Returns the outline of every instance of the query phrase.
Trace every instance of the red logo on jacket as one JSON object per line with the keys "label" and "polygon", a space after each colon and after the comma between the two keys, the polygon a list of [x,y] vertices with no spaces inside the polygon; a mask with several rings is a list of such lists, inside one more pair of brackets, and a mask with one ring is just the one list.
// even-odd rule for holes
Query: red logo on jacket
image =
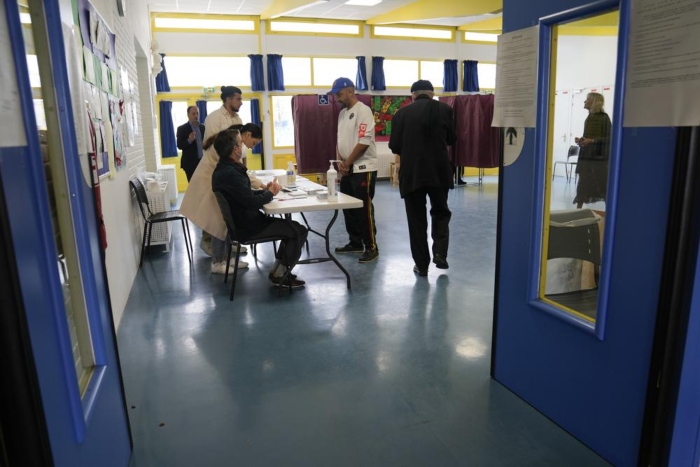
{"label": "red logo on jacket", "polygon": [[361,138],[365,137],[366,132],[367,128],[367,124],[363,123],[359,125],[359,130],[358,134],[359,138]]}

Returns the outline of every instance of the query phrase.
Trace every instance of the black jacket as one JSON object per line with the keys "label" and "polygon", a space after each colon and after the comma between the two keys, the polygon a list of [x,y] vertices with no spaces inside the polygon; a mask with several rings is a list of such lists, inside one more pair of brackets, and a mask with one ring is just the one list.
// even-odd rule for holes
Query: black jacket
{"label": "black jacket", "polygon": [[252,191],[249,177],[245,166],[228,158],[221,158],[214,172],[212,178],[212,190],[221,192],[228,202],[236,229],[236,233],[239,240],[244,241],[261,231],[271,223],[272,219],[261,212],[262,207],[273,200],[273,194],[267,190],[260,190]]}
{"label": "black jacket", "polygon": [[[177,147],[182,150],[181,167],[190,179],[199,163],[199,158],[197,152],[197,146],[196,141],[189,143],[188,138],[193,129],[188,121],[187,123],[178,127],[176,133]],[[199,128],[202,138],[204,137],[205,127],[204,125],[200,123]]]}
{"label": "black jacket", "polygon": [[453,172],[448,155],[447,147],[455,143],[456,136],[452,108],[446,104],[434,100],[422,94],[412,103],[400,109],[393,117],[389,147],[394,154],[400,155],[399,185],[401,197],[419,188],[428,187],[437,187],[454,188]]}

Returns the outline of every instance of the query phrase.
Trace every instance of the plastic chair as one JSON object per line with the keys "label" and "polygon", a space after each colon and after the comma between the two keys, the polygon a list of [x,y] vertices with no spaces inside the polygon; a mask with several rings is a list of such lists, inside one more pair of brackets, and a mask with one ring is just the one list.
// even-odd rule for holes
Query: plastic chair
{"label": "plastic chair", "polygon": [[589,261],[594,265],[595,270],[594,275],[595,287],[556,294],[547,294],[546,296],[560,304],[595,318],[597,307],[599,269],[601,264],[600,224],[601,218],[590,209],[581,209],[560,212],[551,212],[550,217],[548,252],[548,259],[567,258]]}
{"label": "plastic chair", "polygon": [[240,245],[247,245],[254,249],[258,243],[262,243],[280,241],[285,239],[285,237],[279,236],[273,236],[253,239],[242,241],[237,237],[235,224],[231,212],[229,203],[221,192],[215,191],[214,193],[226,225],[228,230],[227,235],[227,261],[224,282],[227,282],[228,273],[228,269],[230,265],[233,250],[235,249],[236,253],[235,257],[234,268],[230,294],[230,301],[233,301],[238,271],[238,263],[240,256]]}
{"label": "plastic chair", "polygon": [[[573,145],[569,148],[566,161],[555,161],[552,171],[552,180],[555,176],[556,170],[558,164],[564,164],[565,171],[567,182],[567,184],[570,180],[571,174],[573,169],[577,164],[577,159],[579,155],[580,147],[577,145]],[[574,161],[570,161],[571,157],[576,159]]]}
{"label": "plastic chair", "polygon": [[144,228],[139,268],[142,267],[146,246],[150,247],[153,224],[156,224],[179,220],[182,226],[189,261],[192,263],[192,256],[193,252],[189,230],[188,220],[176,210],[160,212],[155,214],[150,210],[149,202],[145,188],[142,183],[138,178],[134,178],[129,181],[131,187],[134,191],[144,220]]}

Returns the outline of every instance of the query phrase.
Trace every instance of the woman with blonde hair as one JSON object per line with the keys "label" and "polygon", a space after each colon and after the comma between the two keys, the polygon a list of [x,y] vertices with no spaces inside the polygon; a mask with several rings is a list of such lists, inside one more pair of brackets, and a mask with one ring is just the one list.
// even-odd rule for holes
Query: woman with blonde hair
{"label": "woman with blonde hair", "polygon": [[602,94],[590,92],[583,106],[590,112],[584,123],[583,136],[575,138],[575,142],[580,145],[580,150],[576,168],[578,176],[577,194],[573,202],[579,209],[584,204],[606,201],[608,172],[608,164],[610,149],[611,121],[604,109],[604,98]]}

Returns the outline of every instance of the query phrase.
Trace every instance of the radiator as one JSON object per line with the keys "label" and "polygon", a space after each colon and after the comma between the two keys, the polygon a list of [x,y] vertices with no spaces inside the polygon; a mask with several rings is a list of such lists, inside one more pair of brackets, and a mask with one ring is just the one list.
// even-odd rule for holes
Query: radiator
{"label": "radiator", "polygon": [[158,171],[161,176],[163,181],[167,181],[168,183],[166,191],[169,201],[170,205],[175,205],[177,203],[178,191],[177,184],[176,165],[163,165]]}
{"label": "radiator", "polygon": [[394,154],[390,153],[385,153],[381,154],[377,154],[378,166],[377,179],[389,179],[391,176],[390,170],[390,166],[394,161]]}
{"label": "radiator", "polygon": [[[170,211],[169,189],[170,182],[168,185],[163,191],[147,191],[147,195],[151,212],[156,213]],[[151,226],[152,230],[151,239],[151,245],[166,245],[166,252],[168,249],[171,236],[172,222],[162,222]],[[144,222],[142,216],[139,216],[139,225],[141,233],[143,233]]]}

